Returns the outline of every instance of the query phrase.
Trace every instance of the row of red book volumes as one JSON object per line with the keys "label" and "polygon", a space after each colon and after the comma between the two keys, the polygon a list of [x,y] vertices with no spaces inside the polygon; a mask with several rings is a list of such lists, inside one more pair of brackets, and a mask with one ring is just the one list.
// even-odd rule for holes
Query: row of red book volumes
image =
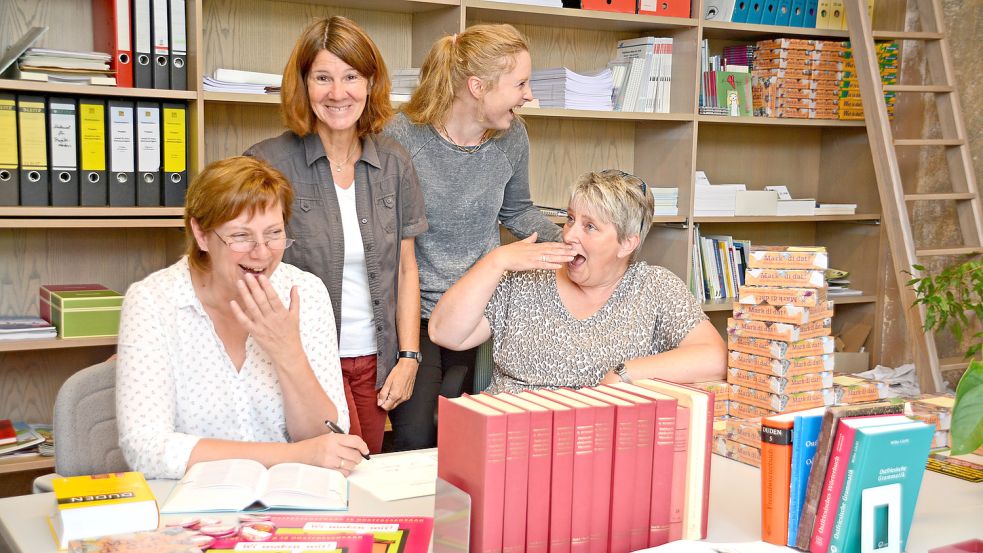
{"label": "row of red book volumes", "polygon": [[706,535],[713,395],[704,391],[660,380],[645,380],[630,384],[601,385],[594,388],[526,391],[516,394],[482,394],[452,399],[440,398],[438,424],[438,475],[471,495],[471,553],[586,553],[601,552],[624,553],[680,539],[703,539]]}

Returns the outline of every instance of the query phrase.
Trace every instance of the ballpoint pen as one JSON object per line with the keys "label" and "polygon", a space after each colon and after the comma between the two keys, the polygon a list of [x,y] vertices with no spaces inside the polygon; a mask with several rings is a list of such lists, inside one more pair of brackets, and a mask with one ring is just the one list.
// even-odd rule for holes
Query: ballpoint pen
{"label": "ballpoint pen", "polygon": [[[347,433],[339,426],[334,422],[329,419],[324,421],[324,423],[329,430],[334,433],[343,434]],[[370,456],[367,454],[359,452],[362,457],[366,460],[371,460]]]}

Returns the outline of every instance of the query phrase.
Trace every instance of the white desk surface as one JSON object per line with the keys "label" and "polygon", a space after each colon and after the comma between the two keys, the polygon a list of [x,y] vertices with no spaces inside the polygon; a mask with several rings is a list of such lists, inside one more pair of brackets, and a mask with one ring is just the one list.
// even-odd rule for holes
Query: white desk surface
{"label": "white desk surface", "polygon": [[[929,548],[983,536],[983,483],[974,484],[926,470],[916,510],[914,523],[909,536],[907,551],[911,553],[925,553]],[[760,538],[760,485],[758,469],[713,454],[712,459],[708,542],[736,542],[755,541]],[[46,521],[54,506],[53,494],[37,494],[0,499],[0,534],[14,553],[40,553],[56,551]],[[383,516],[387,515],[430,516],[433,512],[434,496],[390,502],[379,501],[364,491],[352,485],[349,514]],[[150,484],[159,498],[165,498],[174,481],[157,481]],[[174,516],[164,515],[165,520]]]}

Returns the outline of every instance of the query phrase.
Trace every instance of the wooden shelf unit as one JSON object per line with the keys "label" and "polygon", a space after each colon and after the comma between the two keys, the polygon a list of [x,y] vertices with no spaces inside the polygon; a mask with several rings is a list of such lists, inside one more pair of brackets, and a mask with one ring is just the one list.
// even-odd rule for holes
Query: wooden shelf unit
{"label": "wooden shelf unit", "polygon": [[[693,0],[690,19],[549,8],[481,0],[190,0],[188,4],[188,92],[84,87],[0,80],[0,91],[93,95],[187,101],[190,143],[189,176],[193,178],[208,162],[241,153],[252,144],[282,132],[277,95],[242,95],[203,91],[200,78],[220,67],[272,73],[281,72],[298,33],[312,18],[341,14],[356,20],[377,43],[390,70],[419,66],[434,40],[480,22],[512,23],[529,39],[534,68],[565,66],[576,72],[594,72],[608,63],[618,40],[649,35],[674,38],[670,114],[621,113],[522,108],[530,137],[530,180],[535,204],[565,206],[568,185],[584,171],[615,167],[637,174],[653,187],[679,187],[679,217],[658,218],[642,250],[644,260],[667,267],[687,281],[695,222],[708,232],[734,235],[761,244],[827,245],[833,265],[850,271],[856,287],[864,290],[863,302],[839,303],[845,320],[879,319],[885,283],[877,268],[883,265],[886,247],[877,222],[881,214],[864,122],[712,117],[697,114],[701,41],[707,38],[712,54],[731,43],[777,37],[844,39],[846,32],[701,21],[704,1]],[[70,209],[44,208],[0,208],[0,283],[0,313],[35,313],[39,285],[57,282],[98,282],[119,290],[178,259],[183,250],[180,210],[136,211],[131,208]],[[1,416],[49,423],[55,392],[68,375],[113,353],[112,341],[78,348],[60,342],[0,348]],[[803,218],[693,218],[694,173],[703,169],[714,182],[744,182],[753,190],[772,184],[787,184],[794,195],[834,203],[858,203],[858,215]],[[50,27],[38,46],[92,50],[91,3],[54,0],[4,0],[8,16],[0,24],[0,51],[35,24]],[[904,0],[879,0],[876,26],[884,36],[898,35],[904,21]],[[877,324],[867,347],[877,355],[880,333]]]}

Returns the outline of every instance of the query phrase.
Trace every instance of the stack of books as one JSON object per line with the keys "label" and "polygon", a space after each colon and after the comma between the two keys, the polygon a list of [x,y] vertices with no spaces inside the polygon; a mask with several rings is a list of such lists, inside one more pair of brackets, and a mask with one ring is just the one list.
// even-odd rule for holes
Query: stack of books
{"label": "stack of books", "polygon": [[699,113],[705,115],[752,116],[751,73],[754,47],[750,45],[734,45],[726,47],[723,55],[710,55],[709,41],[705,39],[701,46],[701,78],[699,104]]}
{"label": "stack of books", "polygon": [[[844,53],[844,62],[843,73],[840,85],[840,104],[839,119],[844,120],[863,120],[864,112],[854,58],[849,45]],[[882,85],[894,85],[898,83],[898,72],[899,68],[898,51],[898,42],[879,42],[875,44]],[[888,115],[893,118],[897,97],[894,91],[885,91],[884,96]]]}
{"label": "stack of books", "polygon": [[540,390],[509,394],[463,396],[455,399],[440,398],[438,426],[438,476],[471,495],[471,551],[603,551],[625,553],[680,539],[701,539],[706,536],[713,393],[656,379],[573,390]]}
{"label": "stack of books", "polygon": [[30,316],[5,316],[0,318],[0,341],[25,340],[30,340],[54,338],[57,336],[57,329],[48,321],[38,317]]}
{"label": "stack of books", "polygon": [[702,301],[732,298],[737,298],[739,287],[745,283],[746,262],[751,248],[751,241],[736,239],[728,235],[703,235],[697,225],[694,240],[693,272],[692,289],[696,297]]}
{"label": "stack of books", "polygon": [[110,67],[111,56],[107,53],[99,52],[85,52],[40,48],[29,48],[18,61],[13,77],[17,79],[46,82],[54,82],[93,85],[116,86],[115,72]]}
{"label": "stack of books", "polygon": [[574,72],[564,67],[533,71],[530,82],[533,93],[543,108],[552,108],[609,111],[613,109],[612,100],[613,80],[612,71],[607,68],[594,75],[585,75]]}
{"label": "stack of books", "polygon": [[678,197],[679,191],[678,187],[652,187],[650,189],[654,198],[654,216],[674,216],[678,215]]}
{"label": "stack of books", "polygon": [[673,42],[673,38],[653,37],[649,36],[619,41],[614,58],[610,64],[618,78],[612,95],[615,111],[667,113],[670,111]]}
{"label": "stack of books", "polygon": [[414,90],[419,86],[420,78],[420,68],[394,69],[390,75],[392,83],[391,96],[391,101],[408,101]]}
{"label": "stack of books", "polygon": [[728,416],[715,419],[714,424],[714,434],[713,453],[755,467],[761,467],[761,424],[760,419],[741,419]]}
{"label": "stack of books", "polygon": [[206,91],[240,93],[254,94],[279,93],[282,79],[282,75],[278,74],[263,73],[222,68],[217,68],[211,76],[203,75],[203,89]]}
{"label": "stack of books", "polygon": [[694,215],[698,217],[702,216],[713,217],[734,217],[736,212],[736,193],[747,189],[745,184],[712,184],[703,171],[697,171],[695,180]]}
{"label": "stack of books", "polygon": [[756,116],[809,119],[836,119],[838,115],[839,82],[843,69],[844,42],[781,38],[758,42],[755,52],[752,88]]}
{"label": "stack of books", "polygon": [[739,418],[753,418],[799,410],[832,405],[835,398],[833,390],[833,340],[831,336],[833,305],[826,297],[826,283],[824,274],[829,262],[825,249],[820,247],[793,247],[753,246],[748,257],[744,281],[733,309],[733,317],[728,320],[728,380],[731,384],[729,414]]}
{"label": "stack of books", "polygon": [[762,540],[776,545],[786,545],[815,553],[848,553],[861,551],[862,504],[874,504],[883,509],[883,518],[872,520],[874,527],[863,532],[876,532],[883,547],[903,552],[913,515],[934,429],[931,425],[901,415],[902,404],[884,402],[824,408],[768,417],[761,420]]}
{"label": "stack of books", "polygon": [[856,214],[857,204],[827,203],[818,203],[813,212],[814,215],[852,215]]}

